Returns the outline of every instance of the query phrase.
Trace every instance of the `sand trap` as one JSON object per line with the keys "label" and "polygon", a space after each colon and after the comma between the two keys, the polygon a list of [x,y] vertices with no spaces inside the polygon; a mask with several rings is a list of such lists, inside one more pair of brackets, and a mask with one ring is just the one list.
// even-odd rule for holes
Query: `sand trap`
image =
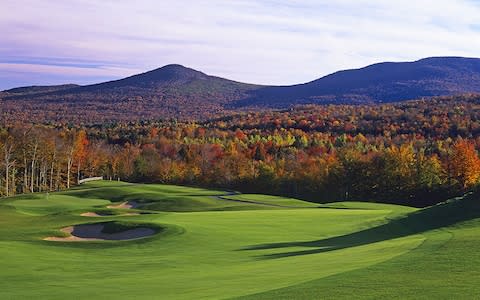
{"label": "sand trap", "polygon": [[44,238],[44,240],[53,241],[73,242],[76,241],[91,241],[114,240],[130,240],[142,238],[154,235],[156,233],[153,229],[144,227],[140,227],[120,232],[114,233],[106,233],[102,232],[104,228],[104,224],[81,224],[83,225],[78,225],[66,227],[60,230],[71,235],[67,237],[50,237]]}
{"label": "sand trap", "polygon": [[107,206],[107,208],[120,209],[128,209],[137,208],[139,205],[140,204],[134,201],[127,201],[129,202],[124,202],[120,204],[116,205],[111,205]]}
{"label": "sand trap", "polygon": [[113,217],[130,216],[134,216],[141,215],[138,213],[128,213],[115,215],[111,214],[100,214],[93,212],[84,212],[86,213],[82,213],[81,216],[90,217]]}
{"label": "sand trap", "polygon": [[85,212],[87,213],[82,213],[81,216],[90,217],[102,217],[107,215],[102,215],[92,212]]}

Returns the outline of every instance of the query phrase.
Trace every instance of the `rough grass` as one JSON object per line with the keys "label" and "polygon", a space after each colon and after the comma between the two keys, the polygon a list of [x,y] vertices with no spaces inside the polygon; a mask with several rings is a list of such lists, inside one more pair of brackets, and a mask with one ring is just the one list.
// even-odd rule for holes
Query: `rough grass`
{"label": "rough grass", "polygon": [[[479,257],[474,250],[479,248],[479,205],[476,196],[421,210],[412,209],[399,206],[356,203],[335,203],[316,208],[295,199],[257,195],[238,195],[257,202],[280,203],[299,208],[281,208],[255,203],[232,202],[216,197],[228,194],[224,192],[165,185],[136,185],[114,182],[93,182],[66,192],[50,194],[48,199],[40,194],[9,198],[0,202],[0,298],[81,299],[90,298],[133,299],[219,299],[241,297],[260,299],[285,299],[420,298],[471,298],[479,294]],[[162,232],[144,240],[97,243],[61,243],[41,241],[61,227],[93,221],[78,215],[83,211],[101,210],[112,202],[134,201],[145,203],[138,211],[154,208],[156,213],[125,217],[113,215],[106,219],[116,226],[111,230],[145,224],[163,228]]]}

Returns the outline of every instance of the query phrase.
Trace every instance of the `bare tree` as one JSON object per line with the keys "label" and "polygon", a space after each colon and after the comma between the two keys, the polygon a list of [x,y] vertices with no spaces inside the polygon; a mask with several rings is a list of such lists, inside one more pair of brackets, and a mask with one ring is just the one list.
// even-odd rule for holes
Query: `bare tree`
{"label": "bare tree", "polygon": [[6,196],[10,196],[10,183],[11,169],[14,165],[15,161],[12,158],[13,151],[14,147],[13,139],[11,137],[7,137],[4,142],[2,146],[3,154],[3,161],[5,169],[5,192]]}

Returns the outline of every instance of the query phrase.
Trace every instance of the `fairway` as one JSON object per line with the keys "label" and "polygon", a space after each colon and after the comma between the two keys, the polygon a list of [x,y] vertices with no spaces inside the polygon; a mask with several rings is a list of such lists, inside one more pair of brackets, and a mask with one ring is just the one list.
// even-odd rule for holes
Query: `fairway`
{"label": "fairway", "polygon": [[[106,299],[216,299],[241,298],[249,299],[388,298],[470,298],[480,294],[480,259],[475,250],[480,248],[480,220],[480,203],[476,194],[420,210],[395,205],[347,202],[320,205],[295,199],[253,194],[243,194],[178,186],[100,181],[86,184],[68,191],[46,194],[23,195],[0,200],[0,299],[69,299],[101,298]],[[82,224],[110,230],[109,234],[121,234],[121,230],[147,229],[153,234],[122,240],[46,241],[47,237],[66,237],[63,228]],[[124,203],[136,204],[129,209]]]}

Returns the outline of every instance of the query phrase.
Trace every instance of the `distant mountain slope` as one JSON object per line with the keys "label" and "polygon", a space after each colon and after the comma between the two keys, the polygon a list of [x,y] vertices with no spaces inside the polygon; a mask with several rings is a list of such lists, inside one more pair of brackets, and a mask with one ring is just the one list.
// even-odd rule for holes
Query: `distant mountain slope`
{"label": "distant mountain slope", "polygon": [[23,103],[23,107],[33,106],[37,108],[32,114],[41,114],[43,119],[52,120],[58,120],[62,118],[56,111],[58,107],[63,107],[63,113],[68,120],[73,122],[77,119],[83,121],[128,120],[137,119],[177,118],[186,119],[200,119],[212,116],[224,110],[226,104],[237,100],[246,98],[249,91],[260,88],[262,86],[241,83],[209,75],[180,65],[168,65],[161,68],[122,79],[98,84],[46,91],[35,88],[21,88],[24,92],[20,94],[5,91],[0,97],[14,110],[16,105]]}
{"label": "distant mountain slope", "polygon": [[178,65],[167,65],[167,66],[140,74],[131,76],[123,79],[85,86],[67,85],[62,86],[40,87],[24,87],[3,91],[9,95],[3,98],[7,99],[19,98],[24,95],[28,94],[32,99],[40,97],[47,96],[44,100],[48,101],[57,97],[67,98],[73,100],[82,101],[84,97],[93,97],[107,100],[111,97],[115,97],[117,101],[126,97],[154,97],[173,98],[182,96],[195,97],[207,97],[212,101],[221,102],[225,99],[232,98],[238,98],[238,94],[261,87],[255,85],[245,84],[213,76],[210,76],[198,71]]}
{"label": "distant mountain slope", "polygon": [[389,102],[416,99],[423,97],[450,95],[465,93],[480,93],[480,59],[476,58],[446,57],[432,57],[413,62],[404,62],[396,63],[390,62],[375,64],[359,69],[340,71],[305,84],[279,87],[266,87],[255,92],[254,96],[248,99],[243,99],[235,103],[235,107],[252,106],[283,107],[294,104],[325,103]]}
{"label": "distant mountain slope", "polygon": [[72,89],[78,87],[79,87],[79,85],[73,84],[63,84],[65,85],[43,86],[36,86],[20,87],[7,90],[1,92],[5,94],[5,98],[12,97],[24,96],[29,95],[38,95],[38,94],[55,92]]}
{"label": "distant mountain slope", "polygon": [[390,62],[371,65],[360,69],[340,71],[304,84],[288,86],[264,86],[241,83],[213,76],[179,65],[169,65],[144,73],[118,80],[86,86],[69,85],[45,87],[30,87],[18,88],[0,92],[0,98],[4,117],[16,119],[20,116],[38,121],[99,122],[110,120],[125,120],[178,118],[184,120],[207,119],[229,111],[240,109],[284,108],[297,104],[328,103],[367,103],[401,101],[425,97],[473,93],[480,93],[480,59],[455,57],[434,57],[412,62],[394,63]]}
{"label": "distant mountain slope", "polygon": [[225,94],[229,94],[252,89],[257,86],[237,82],[213,76],[209,76],[199,71],[176,64],[172,64],[147,72],[122,79],[93,85],[85,86],[76,92],[95,91],[106,91],[118,89],[142,89],[159,91],[159,89],[176,90],[181,94],[190,94],[194,95],[201,94],[205,96],[214,95],[219,96]]}

